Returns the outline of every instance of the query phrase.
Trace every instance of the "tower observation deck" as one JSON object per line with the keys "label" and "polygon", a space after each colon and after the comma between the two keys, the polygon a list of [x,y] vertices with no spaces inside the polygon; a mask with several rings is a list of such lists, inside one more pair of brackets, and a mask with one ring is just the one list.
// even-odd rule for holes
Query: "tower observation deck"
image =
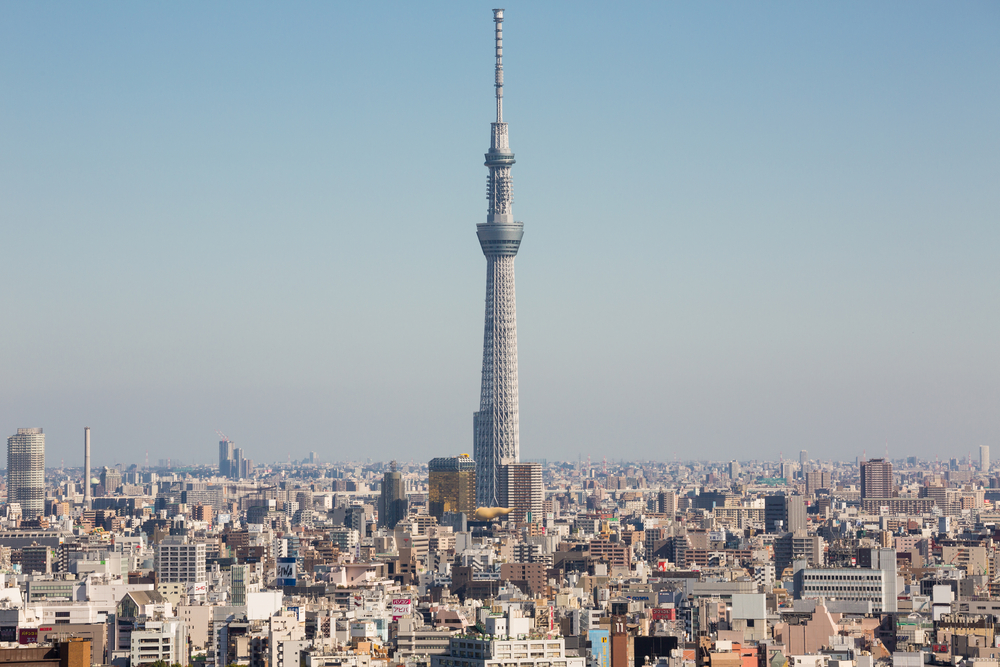
{"label": "tower observation deck", "polygon": [[486,222],[477,225],[477,233],[487,264],[484,340],[480,408],[474,415],[474,453],[476,464],[476,502],[479,507],[496,507],[499,502],[500,466],[519,461],[518,377],[514,262],[523,234],[523,223],[513,220],[511,167],[516,162],[509,147],[507,125],[503,120],[502,9],[494,9],[496,62],[495,69],[496,119],[491,125],[491,145],[485,156],[485,165],[489,170],[487,192],[488,205]]}

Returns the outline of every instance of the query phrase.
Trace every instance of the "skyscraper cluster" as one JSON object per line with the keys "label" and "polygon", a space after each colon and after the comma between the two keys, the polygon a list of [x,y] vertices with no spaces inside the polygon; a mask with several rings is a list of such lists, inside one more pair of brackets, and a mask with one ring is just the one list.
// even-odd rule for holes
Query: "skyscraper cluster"
{"label": "skyscraper cluster", "polygon": [[236,447],[234,442],[228,439],[224,439],[219,441],[219,475],[225,477],[236,480],[247,479],[252,475],[253,469],[253,461],[245,457],[243,448]]}

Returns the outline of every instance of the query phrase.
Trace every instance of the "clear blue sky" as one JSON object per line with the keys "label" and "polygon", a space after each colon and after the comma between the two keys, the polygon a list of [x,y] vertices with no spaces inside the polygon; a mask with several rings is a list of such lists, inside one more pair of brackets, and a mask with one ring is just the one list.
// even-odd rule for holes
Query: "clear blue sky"
{"label": "clear blue sky", "polygon": [[[522,458],[773,458],[807,448],[814,457],[850,459],[861,452],[956,456],[990,443],[1000,455],[1000,4],[995,2],[515,3],[505,5],[505,113],[518,162],[514,170],[515,213],[527,229],[517,262]],[[471,451],[472,412],[478,407],[486,266],[474,233],[485,217],[486,152],[492,111],[492,3],[0,3],[0,328],[0,433],[31,425],[47,429],[49,464],[80,459],[83,425],[92,426],[96,464],[150,460],[215,461],[220,428],[258,460],[300,458],[313,449],[323,458],[420,459]]]}

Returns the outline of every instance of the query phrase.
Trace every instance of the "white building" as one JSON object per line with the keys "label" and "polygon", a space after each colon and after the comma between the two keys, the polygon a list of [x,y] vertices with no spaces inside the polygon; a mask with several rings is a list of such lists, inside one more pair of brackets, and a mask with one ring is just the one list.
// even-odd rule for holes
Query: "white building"
{"label": "white building", "polygon": [[131,665],[150,664],[160,660],[172,665],[178,663],[183,666],[188,665],[187,648],[187,630],[185,624],[181,621],[146,621],[144,630],[134,630],[131,634]]}
{"label": "white building", "polygon": [[201,583],[206,581],[206,545],[202,543],[190,543],[186,537],[166,537],[156,547],[154,565],[159,581],[166,583]]}
{"label": "white building", "polygon": [[306,640],[304,624],[299,621],[295,613],[286,611],[269,617],[269,635],[270,667],[299,667],[302,652],[312,646],[312,642]]}
{"label": "white building", "polygon": [[450,640],[448,652],[442,655],[431,655],[431,667],[502,667],[506,664],[515,663],[522,667],[538,667],[542,665],[549,667],[585,667],[586,657],[567,657],[563,638],[553,639],[523,640],[513,639],[497,636],[456,636]]}
{"label": "white building", "polygon": [[330,529],[329,534],[330,540],[339,547],[342,552],[353,552],[359,542],[359,531],[345,526],[336,526]]}
{"label": "white building", "polygon": [[874,550],[878,555],[878,562],[872,564],[879,567],[870,569],[864,568],[804,569],[796,574],[796,583],[800,598],[818,598],[865,602],[870,602],[874,613],[897,612],[897,592],[898,588],[895,555],[895,549]]}

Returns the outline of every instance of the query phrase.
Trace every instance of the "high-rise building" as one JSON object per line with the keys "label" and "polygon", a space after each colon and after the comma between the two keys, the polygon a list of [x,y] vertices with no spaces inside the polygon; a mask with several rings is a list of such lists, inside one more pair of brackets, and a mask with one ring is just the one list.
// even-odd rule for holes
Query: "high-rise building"
{"label": "high-rise building", "polygon": [[776,537],[773,544],[776,573],[781,574],[797,560],[803,560],[813,567],[822,567],[824,563],[824,540],[821,536],[809,534],[807,530],[803,529],[792,532],[783,533]]}
{"label": "high-rise building", "polygon": [[804,500],[801,496],[779,495],[772,495],[764,497],[765,505],[765,532],[772,533],[794,532],[807,529],[807,521]]}
{"label": "high-rise building", "polygon": [[475,489],[476,463],[466,454],[456,457],[441,457],[433,459],[429,462],[428,500],[428,513],[439,519],[447,512],[462,512],[469,518],[476,509]]}
{"label": "high-rise building", "polygon": [[990,449],[988,445],[979,445],[980,469],[981,472],[988,472],[991,464],[990,459]]}
{"label": "high-rise building", "polygon": [[227,439],[219,441],[219,476],[228,478],[232,476],[232,469],[234,458],[234,443]]}
{"label": "high-rise building", "polygon": [[829,489],[832,485],[832,477],[830,472],[818,470],[810,470],[804,474],[806,489],[806,496],[814,495],[820,489]]}
{"label": "high-rise building", "polygon": [[891,462],[881,458],[869,460],[860,464],[861,498],[892,498],[894,488]]}
{"label": "high-rise building", "polygon": [[405,518],[408,512],[407,499],[401,473],[397,471],[397,466],[394,460],[390,471],[384,473],[379,501],[379,518],[378,525],[390,528],[395,528],[396,524]]}
{"label": "high-rise building", "polygon": [[220,471],[223,466],[221,459],[223,451],[223,444],[227,445],[229,459],[226,466],[227,470],[226,476],[232,479],[239,480],[248,478],[252,475],[254,467],[252,460],[245,457],[245,451],[241,448],[233,447],[233,441],[222,441],[220,444]]}
{"label": "high-rise building", "polygon": [[675,491],[670,490],[668,491],[660,491],[657,496],[657,512],[660,513],[672,516],[676,514],[677,506],[677,495]]}
{"label": "high-rise building", "polygon": [[112,495],[120,488],[122,481],[122,476],[120,471],[116,468],[104,467],[101,476],[101,484],[104,488],[104,495]]}
{"label": "high-rise building", "polygon": [[800,450],[799,456],[800,472],[801,476],[804,477],[807,471],[809,459],[807,450],[802,449],[804,450]]}
{"label": "high-rise building", "polygon": [[512,190],[511,167],[515,163],[514,155],[509,149],[507,124],[503,120],[502,9],[494,9],[496,121],[492,123],[491,145],[484,162],[489,171],[487,221],[477,225],[477,233],[482,250],[487,260],[487,276],[483,357],[480,408],[474,416],[474,455],[476,462],[477,506],[494,507],[500,504],[499,476],[503,465],[519,462],[518,378],[514,262],[523,234],[523,223],[514,221],[512,210]]}
{"label": "high-rise building", "polygon": [[84,509],[91,509],[92,505],[92,493],[90,476],[91,462],[91,452],[90,427],[85,427],[84,432],[84,464],[83,481],[84,503]]}
{"label": "high-rise building", "polygon": [[738,461],[732,460],[728,465],[728,472],[730,479],[735,480],[739,478],[741,474],[741,467]]}
{"label": "high-rise building", "polygon": [[543,489],[541,463],[510,463],[501,467],[499,481],[501,506],[514,509],[507,518],[515,522],[542,522],[543,518],[544,487]]}
{"label": "high-rise building", "polygon": [[162,539],[156,547],[154,555],[154,567],[159,581],[165,583],[206,583],[206,544],[190,542],[186,536],[169,536]]}
{"label": "high-rise building", "polygon": [[33,520],[44,513],[45,487],[45,437],[42,428],[19,428],[16,434],[8,438],[8,456],[7,460],[8,482],[7,503],[20,503],[22,518]]}

